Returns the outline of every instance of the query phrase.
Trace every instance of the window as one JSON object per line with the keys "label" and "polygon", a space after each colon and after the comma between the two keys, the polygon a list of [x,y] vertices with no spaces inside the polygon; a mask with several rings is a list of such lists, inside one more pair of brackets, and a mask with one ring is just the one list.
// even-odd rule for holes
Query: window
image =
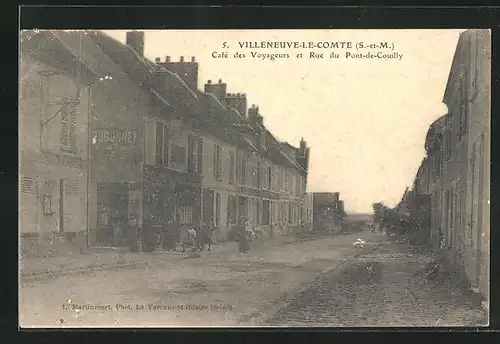
{"label": "window", "polygon": [[46,216],[50,216],[54,214],[52,210],[52,196],[47,194],[46,193],[43,197],[43,214]]}
{"label": "window", "polygon": [[195,143],[196,143],[195,139],[193,135],[188,135],[188,172],[192,174],[195,170],[195,163],[196,159],[195,152]]}
{"label": "window", "polygon": [[163,142],[164,136],[164,128],[162,123],[160,122],[156,122],[156,137],[155,135],[156,141],[155,160],[155,164],[158,165],[162,165],[164,156],[163,154],[164,146],[164,140]]}
{"label": "window", "polygon": [[268,181],[269,189],[274,189],[273,187],[272,180],[273,182],[272,173],[272,166],[269,166],[268,169]]}
{"label": "window", "polygon": [[256,186],[259,190],[261,187],[261,165],[260,161],[257,161],[256,174]]}
{"label": "window", "polygon": [[229,151],[229,183],[233,184],[235,181],[235,161],[234,153],[233,151]]}
{"label": "window", "polygon": [[213,170],[213,174],[215,179],[217,180],[221,180],[221,149],[220,145],[216,144],[214,144],[214,153]]}
{"label": "window", "polygon": [[198,173],[202,174],[203,170],[203,139],[199,138],[201,139],[198,139],[198,144],[197,146],[198,150],[197,155],[197,169]]}
{"label": "window", "polygon": [[61,149],[63,150],[72,152],[76,150],[76,104],[69,101],[63,99],[64,104],[61,110],[61,138],[60,136]]}
{"label": "window", "polygon": [[238,152],[237,155],[237,175],[238,183],[241,185],[245,185],[246,169],[246,158],[244,153],[242,152]]}
{"label": "window", "polygon": [[161,125],[163,128],[163,163],[164,165],[168,165],[169,159],[169,150],[168,133],[168,129],[166,125],[161,124]]}
{"label": "window", "polygon": [[186,151],[185,148],[177,145],[172,144],[171,149],[171,161],[174,163],[180,164],[184,164],[185,162]]}
{"label": "window", "polygon": [[215,204],[215,226],[219,226],[220,224],[220,215],[221,211],[220,206],[220,193],[216,193]]}
{"label": "window", "polygon": [[263,200],[263,209],[262,224],[265,225],[269,225],[270,223],[270,201],[268,200]]}
{"label": "window", "polygon": [[180,223],[183,224],[192,224],[193,220],[193,210],[192,206],[186,205],[181,205],[179,210],[180,218]]}
{"label": "window", "polygon": [[256,225],[260,225],[261,221],[261,203],[260,199],[257,199],[256,202],[256,222],[255,220]]}

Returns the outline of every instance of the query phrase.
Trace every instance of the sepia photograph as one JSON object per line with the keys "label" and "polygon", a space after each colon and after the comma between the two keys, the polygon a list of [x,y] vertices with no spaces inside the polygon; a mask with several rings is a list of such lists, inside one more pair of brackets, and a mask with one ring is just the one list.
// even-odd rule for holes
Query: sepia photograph
{"label": "sepia photograph", "polygon": [[489,326],[490,257],[491,33],[488,29],[301,30],[20,30],[19,41],[19,326],[23,328],[114,328],[301,327],[338,328],[361,327],[480,327]]}

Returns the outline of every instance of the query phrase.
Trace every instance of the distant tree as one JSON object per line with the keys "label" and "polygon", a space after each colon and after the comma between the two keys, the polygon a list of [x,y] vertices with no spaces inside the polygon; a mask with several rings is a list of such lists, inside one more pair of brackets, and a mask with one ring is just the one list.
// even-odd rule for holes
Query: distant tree
{"label": "distant tree", "polygon": [[379,203],[374,203],[372,204],[373,212],[374,215],[373,216],[374,223],[380,224],[382,222],[384,210],[387,207],[381,202],[377,202]]}

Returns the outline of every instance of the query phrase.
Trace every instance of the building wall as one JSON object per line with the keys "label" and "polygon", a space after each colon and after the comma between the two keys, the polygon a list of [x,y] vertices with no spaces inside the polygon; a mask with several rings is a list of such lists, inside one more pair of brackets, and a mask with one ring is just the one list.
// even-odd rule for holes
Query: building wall
{"label": "building wall", "polygon": [[[438,151],[432,152],[428,158],[431,165],[436,164],[429,180],[429,190],[431,194],[432,209],[431,222],[433,244],[444,249],[450,261],[461,269],[473,287],[477,287],[485,298],[489,300],[489,224],[490,210],[489,206],[490,158],[490,80],[491,76],[490,45],[490,33],[486,30],[468,30],[461,34],[450,73],[444,101],[448,107],[448,112],[443,139],[443,143]],[[438,237],[440,228],[444,237]],[[423,180],[416,183],[422,188]]]}
{"label": "building wall", "polygon": [[490,222],[490,192],[489,188],[490,176],[490,148],[491,144],[490,133],[491,111],[490,107],[491,81],[490,33],[486,30],[471,30],[466,37],[469,52],[466,57],[468,61],[466,74],[468,79],[466,96],[467,102],[467,111],[469,115],[468,149],[469,157],[467,187],[467,224],[470,241],[466,270],[469,278],[480,290],[485,297],[489,300],[489,292]]}
{"label": "building wall", "polygon": [[[236,188],[236,147],[222,141],[205,132],[200,134],[203,141],[203,166],[202,173],[203,177],[202,182],[203,189],[214,191],[210,196],[214,198],[210,200],[203,199],[203,202],[212,205],[213,222],[216,227],[215,239],[220,240],[225,240],[229,234],[230,226],[228,226],[228,217],[229,213],[228,206],[229,198],[237,195]],[[214,155],[217,148],[219,150],[217,162]],[[204,195],[208,194],[205,191]]]}
{"label": "building wall", "polygon": [[98,186],[106,183],[125,184],[129,189],[129,207],[128,222],[133,217],[139,227],[142,223],[142,195],[141,188],[143,167],[145,152],[145,117],[151,114],[153,108],[149,96],[137,86],[120,70],[116,64],[103,55],[100,56],[107,60],[100,63],[109,70],[107,75],[102,76],[93,83],[91,95],[92,106],[91,139],[91,161],[89,203],[89,239],[92,244],[96,243],[96,232],[98,212]]}
{"label": "building wall", "polygon": [[[38,62],[27,56],[22,56],[20,68],[20,131],[20,228],[22,253],[28,255],[51,254],[64,249],[59,243],[66,243],[67,239],[80,238],[77,249],[81,245],[85,246],[84,234],[86,230],[87,212],[86,182],[87,178],[87,125],[89,101],[89,88],[82,82],[62,71]],[[74,115],[65,115],[58,111],[61,107],[61,98],[65,96],[75,99],[79,91],[80,98]],[[63,196],[61,214],[61,194]],[[64,186],[61,193],[61,182]],[[70,140],[75,144],[67,144]]]}

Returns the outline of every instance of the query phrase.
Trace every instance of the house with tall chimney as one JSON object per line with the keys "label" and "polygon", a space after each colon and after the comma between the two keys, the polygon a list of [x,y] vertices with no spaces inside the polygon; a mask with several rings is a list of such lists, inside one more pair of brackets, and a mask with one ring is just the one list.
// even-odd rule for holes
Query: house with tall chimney
{"label": "house with tall chimney", "polygon": [[[309,149],[304,139],[298,147],[277,140],[265,126],[259,107],[255,105],[248,107],[246,93],[229,93],[227,84],[220,79],[216,82],[208,80],[200,90],[198,86],[198,64],[194,56],[186,60],[183,56],[176,62],[169,55],[163,59],[157,56],[152,63],[144,55],[143,32],[128,32],[125,46],[100,32],[91,36],[105,52],[109,54],[129,75],[136,75],[141,69],[148,68],[150,77],[137,77],[136,81],[158,95],[157,99],[163,99],[163,106],[170,107],[168,119],[162,121],[163,131],[154,128],[153,124],[147,124],[145,166],[156,166],[162,161],[162,168],[182,173],[177,184],[185,178],[194,180],[198,183],[191,194],[192,204],[179,203],[179,195],[185,191],[173,188],[170,213],[176,214],[180,212],[181,222],[187,226],[201,226],[206,225],[215,227],[215,238],[221,240],[229,239],[233,231],[247,219],[264,235],[280,235],[301,229],[305,212],[304,205],[309,155]],[[164,132],[164,158],[153,162],[151,152],[147,149],[149,140],[153,143],[163,141],[158,138],[160,132]]]}
{"label": "house with tall chimney", "polygon": [[[303,139],[298,148],[277,140],[265,126],[258,105],[247,106],[246,93],[228,93],[227,85],[221,80],[217,82],[207,81],[202,90],[198,89],[198,63],[195,58],[172,60],[169,56],[152,61],[144,56],[145,41],[144,32],[132,31],[126,33],[126,45],[98,31],[43,31],[26,46],[38,53],[26,54],[24,86],[21,95],[21,130],[27,136],[21,139],[21,231],[26,238],[46,236],[49,243],[53,238],[49,234],[57,231],[66,242],[78,239],[82,247],[130,247],[137,244],[137,236],[147,228],[158,228],[166,222],[177,228],[177,241],[182,228],[206,226],[215,226],[215,239],[226,240],[248,219],[263,236],[280,235],[303,229],[304,206],[309,154],[309,149]],[[75,115],[51,107],[67,100],[72,104],[76,96]],[[46,98],[53,95],[41,114],[36,104],[42,93]],[[39,135],[31,135],[37,122],[44,123]],[[45,38],[52,44],[42,44],[46,49],[35,50]],[[42,129],[52,131],[44,140]],[[63,150],[63,145],[72,145],[73,151]],[[40,88],[40,75],[46,88]]]}

